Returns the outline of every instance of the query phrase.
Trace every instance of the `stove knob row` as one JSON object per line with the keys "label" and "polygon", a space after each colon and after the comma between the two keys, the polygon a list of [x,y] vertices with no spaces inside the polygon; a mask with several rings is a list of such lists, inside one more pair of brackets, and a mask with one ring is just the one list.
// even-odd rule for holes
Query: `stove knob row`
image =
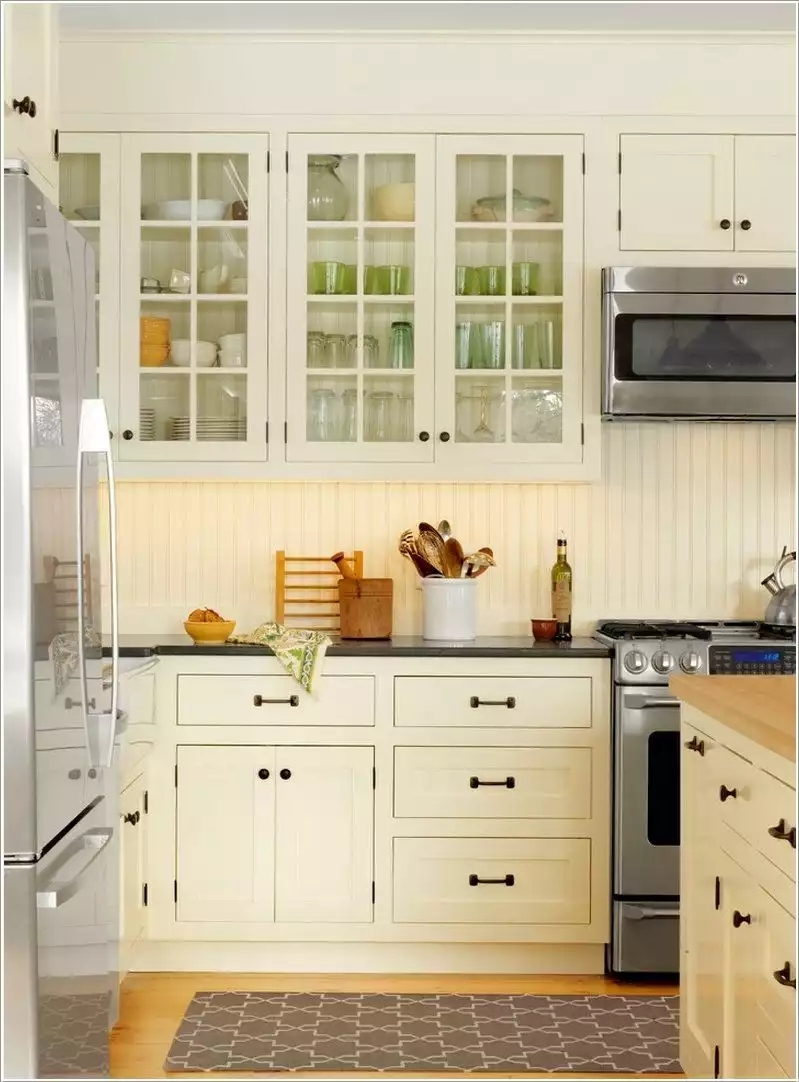
{"label": "stove knob row", "polygon": [[668,673],[674,666],[674,657],[667,651],[663,650],[654,654],[652,658],[652,665],[656,672],[663,674]]}
{"label": "stove knob row", "polygon": [[647,666],[647,656],[639,650],[633,649],[624,655],[623,663],[626,670],[633,674],[638,674],[643,672]]}
{"label": "stove knob row", "polygon": [[683,671],[687,673],[696,673],[701,667],[701,658],[699,654],[693,651],[689,651],[680,657],[680,666]]}

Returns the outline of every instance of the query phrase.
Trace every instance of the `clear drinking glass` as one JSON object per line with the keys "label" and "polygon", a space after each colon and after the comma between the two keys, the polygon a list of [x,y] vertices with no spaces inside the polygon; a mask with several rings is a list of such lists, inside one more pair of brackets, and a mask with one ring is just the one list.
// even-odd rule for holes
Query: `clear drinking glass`
{"label": "clear drinking glass", "polygon": [[377,337],[370,335],[364,335],[363,342],[363,363],[365,368],[375,368],[379,367],[379,343]]}
{"label": "clear drinking glass", "polygon": [[512,368],[517,369],[525,369],[540,368],[538,345],[538,324],[532,324],[515,324],[513,328],[512,351]]}
{"label": "clear drinking glass", "polygon": [[505,323],[500,320],[492,320],[480,326],[483,349],[483,366],[492,369],[501,369],[505,367]]}
{"label": "clear drinking glass", "polygon": [[413,328],[412,323],[405,321],[396,321],[391,323],[391,331],[389,347],[389,367],[399,369],[410,369],[414,367]]}
{"label": "clear drinking glass", "polygon": [[348,387],[341,395],[340,404],[340,429],[338,438],[346,442],[354,442],[357,438],[357,389]]}
{"label": "clear drinking glass", "polygon": [[494,296],[505,294],[506,278],[506,270],[504,266],[483,266],[477,268],[480,294]]}
{"label": "clear drinking glass", "polygon": [[334,390],[327,388],[314,388],[309,391],[308,400],[308,412],[307,433],[309,441],[324,442],[331,442],[339,439],[339,398]]}
{"label": "clear drinking glass", "polygon": [[326,350],[326,336],[323,332],[312,331],[307,333],[307,366],[311,368],[327,367]]}
{"label": "clear drinking glass", "polygon": [[395,411],[394,406],[397,397],[391,392],[384,392],[376,391],[366,395],[365,437],[368,442],[387,442],[395,439],[394,428]]}
{"label": "clear drinking glass", "polygon": [[412,393],[398,394],[396,398],[397,414],[396,439],[401,442],[409,442],[413,440],[413,409],[414,397]]}
{"label": "clear drinking glass", "polygon": [[346,335],[340,334],[329,334],[325,336],[325,367],[342,368],[349,366]]}
{"label": "clear drinking glass", "polygon": [[307,215],[309,221],[342,221],[346,216],[349,204],[349,195],[336,170],[342,159],[335,155],[308,156],[308,167]]}
{"label": "clear drinking glass", "polygon": [[551,369],[555,367],[555,325],[553,321],[549,320],[539,321],[537,326],[538,336],[538,352],[540,360],[540,368]]}

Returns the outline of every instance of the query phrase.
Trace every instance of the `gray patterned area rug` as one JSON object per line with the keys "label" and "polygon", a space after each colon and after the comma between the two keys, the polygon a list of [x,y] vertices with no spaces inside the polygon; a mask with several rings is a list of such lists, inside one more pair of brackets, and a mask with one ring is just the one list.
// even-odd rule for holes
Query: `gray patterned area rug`
{"label": "gray patterned area rug", "polygon": [[678,1057],[679,996],[584,995],[580,996],[436,994],[431,995],[254,993],[202,992],[194,995],[164,1063],[166,1071],[315,1071],[518,1072],[531,1071],[637,1073],[681,1073]]}

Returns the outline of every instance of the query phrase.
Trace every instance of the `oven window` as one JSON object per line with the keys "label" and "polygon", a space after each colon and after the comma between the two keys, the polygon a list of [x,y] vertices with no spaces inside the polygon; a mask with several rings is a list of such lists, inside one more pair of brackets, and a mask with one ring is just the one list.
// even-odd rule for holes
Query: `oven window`
{"label": "oven window", "polygon": [[650,734],[648,744],[647,836],[650,844],[656,846],[679,846],[680,837],[680,731],[658,731]]}
{"label": "oven window", "polygon": [[650,315],[620,314],[615,319],[615,368],[617,377],[629,380],[685,380],[793,381],[796,374],[796,321],[794,316],[674,315]]}

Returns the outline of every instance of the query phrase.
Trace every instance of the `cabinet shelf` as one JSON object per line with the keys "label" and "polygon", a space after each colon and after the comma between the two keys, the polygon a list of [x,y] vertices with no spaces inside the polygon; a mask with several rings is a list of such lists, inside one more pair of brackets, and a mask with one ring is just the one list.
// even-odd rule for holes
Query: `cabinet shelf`
{"label": "cabinet shelf", "polygon": [[361,372],[367,377],[379,376],[384,378],[413,377],[415,373],[414,369],[373,368],[339,367],[323,367],[321,368],[306,368],[306,374],[315,377],[325,377],[354,376]]}
{"label": "cabinet shelf", "polygon": [[307,225],[309,230],[347,230],[351,231],[360,227],[367,229],[383,230],[414,230],[416,226],[416,221],[378,221],[362,219],[347,221],[308,221]]}
{"label": "cabinet shelf", "polygon": [[563,301],[563,297],[559,295],[545,295],[527,296],[513,295],[509,297],[505,296],[475,295],[457,295],[455,299],[456,305],[467,305],[472,307],[485,304],[490,305],[499,305],[503,306],[508,299],[515,305],[560,305]]}
{"label": "cabinet shelf", "polygon": [[457,230],[465,230],[478,232],[483,231],[496,231],[506,230],[532,232],[562,232],[565,225],[561,222],[529,222],[495,221],[482,222],[466,221],[456,221]]}
{"label": "cabinet shelf", "polygon": [[562,377],[562,369],[535,369],[504,368],[500,369],[455,369],[457,379],[464,377],[476,379],[505,377],[508,372],[515,378],[542,380],[558,379]]}
{"label": "cabinet shelf", "polygon": [[325,304],[347,302],[355,303],[358,299],[362,299],[365,304],[400,304],[413,305],[416,299],[414,295],[408,294],[368,294],[357,293],[353,294],[307,294],[307,302],[312,303],[320,303]]}
{"label": "cabinet shelf", "polygon": [[[248,226],[248,221],[228,220],[224,219],[216,220],[154,220],[140,219],[141,228],[169,229],[190,228],[193,224],[202,229],[238,230],[236,231],[246,230]],[[100,224],[98,223],[82,223],[86,224]]]}
{"label": "cabinet shelf", "polygon": [[247,294],[225,293],[201,294],[203,293],[186,292],[188,293],[141,293],[140,298],[143,303],[167,303],[188,301],[195,299],[203,303],[226,302],[247,302]]}

